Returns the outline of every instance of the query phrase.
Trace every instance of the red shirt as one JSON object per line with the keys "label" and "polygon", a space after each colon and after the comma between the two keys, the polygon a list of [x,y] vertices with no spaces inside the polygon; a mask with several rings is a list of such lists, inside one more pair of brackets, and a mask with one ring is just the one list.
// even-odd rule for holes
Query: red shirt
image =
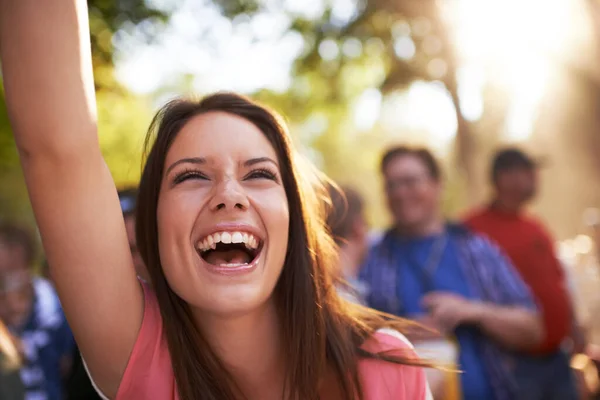
{"label": "red shirt", "polygon": [[504,212],[493,208],[487,208],[471,215],[465,222],[470,228],[487,236],[501,247],[511,260],[532,291],[543,314],[546,336],[542,345],[533,353],[540,354],[548,353],[558,349],[564,339],[570,335],[572,316],[570,299],[565,282],[563,270],[555,254],[553,242],[543,225],[532,218],[520,214]]}

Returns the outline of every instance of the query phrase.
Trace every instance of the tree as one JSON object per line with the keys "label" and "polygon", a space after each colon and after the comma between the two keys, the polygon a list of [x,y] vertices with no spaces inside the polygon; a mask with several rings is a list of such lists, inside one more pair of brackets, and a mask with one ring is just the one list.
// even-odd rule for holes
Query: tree
{"label": "tree", "polygon": [[[327,134],[316,139],[312,145],[328,156],[325,167],[328,172],[342,161],[326,143],[343,141],[343,132],[338,131],[341,119],[347,118],[349,105],[367,88],[378,88],[385,94],[399,90],[416,80],[441,81],[449,92],[455,109],[458,126],[455,155],[464,175],[464,182],[473,183],[475,165],[472,155],[474,151],[474,137],[470,124],[462,115],[459,102],[456,72],[455,52],[446,25],[435,0],[366,0],[358,3],[354,15],[350,18],[344,19],[337,15],[334,2],[324,0],[322,17],[312,19],[287,11],[291,20],[290,30],[301,34],[306,44],[306,51],[297,59],[292,73],[295,78],[294,84],[288,93],[278,96],[275,102],[272,94],[259,93],[259,97],[278,105],[294,121],[303,121],[314,111],[325,110],[325,114],[331,116]],[[233,19],[242,14],[252,16],[262,12],[273,12],[266,4],[259,0],[216,0],[225,15]],[[475,199],[473,192],[479,188],[467,184],[469,192],[465,199]]]}
{"label": "tree", "polygon": [[[94,72],[98,97],[100,143],[112,173],[117,183],[125,184],[135,182],[139,175],[141,136],[150,118],[150,109],[144,100],[130,94],[115,80],[113,60],[114,51],[113,38],[116,32],[122,28],[136,26],[146,33],[147,40],[152,40],[153,27],[159,27],[167,21],[169,15],[166,11],[150,6],[143,1],[125,0],[89,0],[90,34],[93,56]],[[0,217],[33,221],[19,164],[18,157],[6,110],[2,87],[0,84]]]}

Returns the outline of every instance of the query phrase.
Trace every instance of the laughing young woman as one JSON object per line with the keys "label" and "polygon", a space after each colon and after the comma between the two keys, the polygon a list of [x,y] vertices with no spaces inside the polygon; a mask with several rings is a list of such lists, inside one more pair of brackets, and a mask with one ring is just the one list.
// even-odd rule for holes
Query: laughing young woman
{"label": "laughing young woman", "polygon": [[380,330],[395,324],[338,299],[329,269],[334,263],[331,241],[324,229],[317,196],[298,167],[286,130],[275,114],[239,96],[221,93],[199,101],[178,100],[160,110],[150,129],[147,158],[140,185],[137,225],[138,246],[151,276],[153,290],[137,281],[115,187],[101,154],[96,135],[96,117],[86,4],[85,0],[0,0],[0,52],[8,107],[30,195],[56,285],[69,320],[94,382],[105,396],[112,399],[232,399],[370,399],[426,399],[427,389],[420,363],[400,335]]}

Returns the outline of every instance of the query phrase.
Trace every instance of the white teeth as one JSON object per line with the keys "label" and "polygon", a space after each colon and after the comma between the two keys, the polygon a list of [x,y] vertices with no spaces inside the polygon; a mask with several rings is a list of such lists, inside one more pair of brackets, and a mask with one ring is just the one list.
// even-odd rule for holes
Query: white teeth
{"label": "white teeth", "polygon": [[231,242],[232,236],[231,234],[227,232],[223,232],[222,234],[221,232],[221,242],[225,244],[230,244]]}
{"label": "white teeth", "polygon": [[231,237],[231,242],[234,243],[242,243],[243,241],[243,235],[239,232],[234,232]]}
{"label": "white teeth", "polygon": [[253,235],[246,232],[220,232],[209,235],[198,243],[198,249],[201,251],[206,251],[210,249],[215,249],[217,244],[220,243],[228,244],[233,243],[237,244],[242,243],[249,249],[254,250],[258,248],[260,241]]}

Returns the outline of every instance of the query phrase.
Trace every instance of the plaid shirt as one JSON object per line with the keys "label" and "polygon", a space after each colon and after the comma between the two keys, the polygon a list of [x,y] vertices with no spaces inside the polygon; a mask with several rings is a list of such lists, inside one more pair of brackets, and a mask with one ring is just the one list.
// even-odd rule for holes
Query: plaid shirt
{"label": "plaid shirt", "polygon": [[[531,293],[509,261],[496,246],[483,237],[473,233],[461,225],[448,225],[447,232],[451,239],[455,241],[459,250],[460,266],[467,282],[475,297],[488,302],[508,306],[517,305],[537,310]],[[373,247],[361,272],[361,278],[371,289],[367,296],[368,305],[381,311],[400,316],[403,314],[402,306],[397,296],[397,289],[399,284],[398,263],[393,256],[394,236],[389,230],[377,245]],[[517,384],[513,373],[517,362],[516,354],[507,352],[491,340],[482,340],[478,345],[490,379],[495,400],[511,400],[517,397]]]}
{"label": "plaid shirt", "polygon": [[66,356],[71,356],[75,343],[71,332],[54,289],[48,281],[40,278],[33,279],[34,300],[33,311],[23,329],[15,333],[22,339],[26,361],[20,372],[21,378],[26,390],[25,400],[58,400],[63,398],[60,366],[62,358]]}

